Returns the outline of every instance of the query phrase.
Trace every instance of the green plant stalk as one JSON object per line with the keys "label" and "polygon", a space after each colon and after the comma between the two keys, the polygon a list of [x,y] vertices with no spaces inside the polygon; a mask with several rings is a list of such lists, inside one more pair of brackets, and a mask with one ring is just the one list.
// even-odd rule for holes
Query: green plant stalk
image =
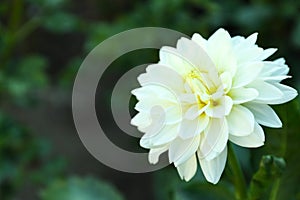
{"label": "green plant stalk", "polygon": [[270,194],[270,198],[268,199],[272,200],[276,200],[277,199],[277,195],[281,180],[279,177],[275,182],[273,186]]}
{"label": "green plant stalk", "polygon": [[21,22],[23,10],[23,0],[14,0],[10,3],[12,3],[12,9],[9,21],[9,28],[11,32],[13,32],[17,30]]}
{"label": "green plant stalk", "polygon": [[[281,146],[281,156],[284,157],[286,153],[287,145],[287,139],[288,131],[285,131],[288,129],[284,129],[282,141]],[[284,112],[283,119],[283,121],[287,123],[287,127],[288,126],[288,122],[287,118],[288,120],[287,112]],[[286,104],[282,106],[282,109],[287,110],[287,106]]]}
{"label": "green plant stalk", "polygon": [[[279,178],[275,181],[270,194],[270,198],[268,199],[272,200],[276,200],[277,198],[278,191],[280,187],[281,182],[281,178]],[[284,131],[282,138],[281,152],[281,156],[284,157],[286,152],[287,138],[288,131]],[[287,112],[284,112],[283,119],[283,121],[287,122]],[[286,104],[285,106],[284,104],[281,108],[286,110],[287,108]],[[286,130],[285,128],[284,130]]]}
{"label": "green plant stalk", "polygon": [[0,52],[0,61],[1,63],[0,68],[4,68],[5,67],[15,48],[17,44],[21,42],[37,28],[39,27],[42,22],[42,18],[38,15],[33,17],[24,23],[22,23],[23,10],[24,4],[23,0],[14,0],[10,3],[12,3],[12,9],[11,14],[9,20],[8,30],[3,32],[2,34],[6,34],[6,40],[4,43],[4,47],[2,52]]}
{"label": "green plant stalk", "polygon": [[233,175],[233,179],[235,187],[235,191],[236,199],[240,200],[244,200],[247,198],[247,194],[246,183],[242,170],[238,160],[233,149],[232,144],[229,143],[228,152],[228,162],[231,169]]}
{"label": "green plant stalk", "polygon": [[17,44],[24,40],[25,38],[37,28],[38,28],[41,23],[41,18],[37,16],[32,18],[21,26],[20,28],[11,34],[10,38],[6,42],[4,50],[0,56],[0,58],[2,66],[4,66],[11,55],[16,45]]}
{"label": "green plant stalk", "polygon": [[14,40],[14,35],[18,28],[20,24],[22,19],[23,9],[23,0],[12,0],[11,3],[11,10],[9,20],[8,29],[6,33],[4,32],[7,35],[6,40],[4,44],[3,52],[0,52],[0,56],[1,66],[5,66],[8,59],[9,58],[12,51],[15,43]]}

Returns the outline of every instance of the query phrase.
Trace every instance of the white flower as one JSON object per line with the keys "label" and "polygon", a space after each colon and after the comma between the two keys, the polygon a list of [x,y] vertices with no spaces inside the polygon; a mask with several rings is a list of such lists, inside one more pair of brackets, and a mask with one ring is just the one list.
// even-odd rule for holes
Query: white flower
{"label": "white flower", "polygon": [[182,38],[178,40],[176,48],[164,47],[160,48],[160,61],[156,64],[149,65],[146,70],[147,72],[139,76],[138,81],[143,86],[132,91],[139,101],[134,108],[139,112],[131,121],[140,131],[145,133],[139,142],[141,146],[150,150],[149,155],[149,162],[154,164],[158,162],[159,155],[168,150],[169,161],[175,165],[181,178],[188,181],[195,175],[197,168],[197,157],[204,175],[209,182],[217,184],[224,169],[227,158],[227,140],[244,147],[259,147],[263,145],[265,140],[264,131],[260,125],[276,128],[283,126],[280,119],[269,105],[280,104],[289,101],[297,96],[297,91],[292,88],[279,83],[284,79],[289,78],[287,74],[289,70],[283,58],[272,61],[264,61],[277,50],[272,48],[264,50],[256,45],[257,34],[255,33],[246,38],[240,36],[232,37],[223,29],[218,29],[207,41],[198,34],[193,34],[192,39]]}

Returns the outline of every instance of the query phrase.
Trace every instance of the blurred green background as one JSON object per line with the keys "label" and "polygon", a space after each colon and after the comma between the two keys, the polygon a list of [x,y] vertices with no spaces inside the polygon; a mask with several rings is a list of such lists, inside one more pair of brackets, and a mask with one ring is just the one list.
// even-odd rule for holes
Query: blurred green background
{"label": "blurred green background", "polygon": [[[258,45],[264,47],[275,47],[279,49],[270,59],[285,57],[291,69],[290,73],[294,78],[284,82],[299,89],[300,65],[300,0],[246,0],[242,1],[232,0],[225,1],[193,0],[147,0],[142,1],[106,0],[0,0],[0,101],[1,105],[0,116],[0,200],[13,199],[71,200],[120,199],[233,199],[234,188],[231,182],[231,171],[226,168],[223,177],[217,186],[206,183],[200,170],[190,183],[186,183],[180,180],[175,168],[170,166],[162,170],[145,174],[129,174],[116,171],[101,164],[89,154],[80,141],[72,121],[71,102],[72,85],[78,69],[85,56],[100,42],[117,33],[136,27],[155,26],[173,29],[191,36],[195,31],[207,37],[220,27],[227,29],[232,35],[249,35],[255,32],[259,32]],[[271,154],[284,157],[287,165],[279,181],[270,174],[264,175],[267,180],[278,182],[278,191],[275,199],[300,199],[300,158],[299,154],[300,126],[299,98],[285,105],[274,107],[283,121],[283,129],[266,129],[266,145],[262,148],[252,150],[235,147],[248,183],[257,169],[262,155]],[[111,65],[101,80],[104,86],[97,96],[97,112],[104,112],[107,118],[100,122],[115,143],[121,142],[124,147],[141,151],[138,145],[138,140],[125,135],[115,126],[110,109],[110,97],[113,86],[119,77],[134,66],[145,63],[158,62],[158,50],[140,50],[124,55]]]}

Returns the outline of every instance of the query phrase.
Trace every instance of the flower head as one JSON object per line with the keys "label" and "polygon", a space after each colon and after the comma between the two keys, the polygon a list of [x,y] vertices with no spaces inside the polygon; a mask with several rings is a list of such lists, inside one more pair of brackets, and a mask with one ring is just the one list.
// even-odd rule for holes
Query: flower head
{"label": "flower head", "polygon": [[265,61],[277,50],[272,48],[264,50],[256,45],[257,34],[255,33],[246,38],[239,36],[231,37],[228,32],[223,29],[219,29],[207,40],[197,34],[192,35],[192,39],[182,38],[178,40],[176,48],[170,47],[162,47],[159,52],[160,62],[147,66],[146,73],[139,75],[138,80],[142,87],[136,89],[132,91],[139,101],[134,108],[140,112],[130,121],[144,134],[140,141],[141,146],[150,150],[149,155],[149,162],[154,164],[158,162],[159,155],[168,150],[169,161],[175,165],[181,178],[188,181],[195,175],[197,168],[197,160],[198,160],[204,175],[208,181],[214,184],[218,182],[224,169],[227,158],[227,144],[228,140],[242,147],[259,147],[263,145],[265,140],[264,132],[261,125],[276,128],[283,126],[280,119],[269,105],[280,104],[289,101],[297,96],[297,91],[292,88],[280,83],[283,79],[290,78],[287,74],[289,70],[283,58],[272,61]]}

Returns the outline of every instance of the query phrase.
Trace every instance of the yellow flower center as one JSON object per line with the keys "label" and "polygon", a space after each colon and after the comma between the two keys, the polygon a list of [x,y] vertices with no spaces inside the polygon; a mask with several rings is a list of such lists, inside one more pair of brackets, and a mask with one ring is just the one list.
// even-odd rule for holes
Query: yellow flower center
{"label": "yellow flower center", "polygon": [[205,78],[204,78],[206,74],[201,73],[199,70],[195,69],[194,69],[187,73],[187,74],[184,78],[187,84],[188,84],[196,98],[199,109],[200,109],[209,104],[214,107],[218,106],[219,104],[220,103],[212,98],[212,94],[216,92],[217,89],[214,87],[209,88],[208,84],[206,82]]}

